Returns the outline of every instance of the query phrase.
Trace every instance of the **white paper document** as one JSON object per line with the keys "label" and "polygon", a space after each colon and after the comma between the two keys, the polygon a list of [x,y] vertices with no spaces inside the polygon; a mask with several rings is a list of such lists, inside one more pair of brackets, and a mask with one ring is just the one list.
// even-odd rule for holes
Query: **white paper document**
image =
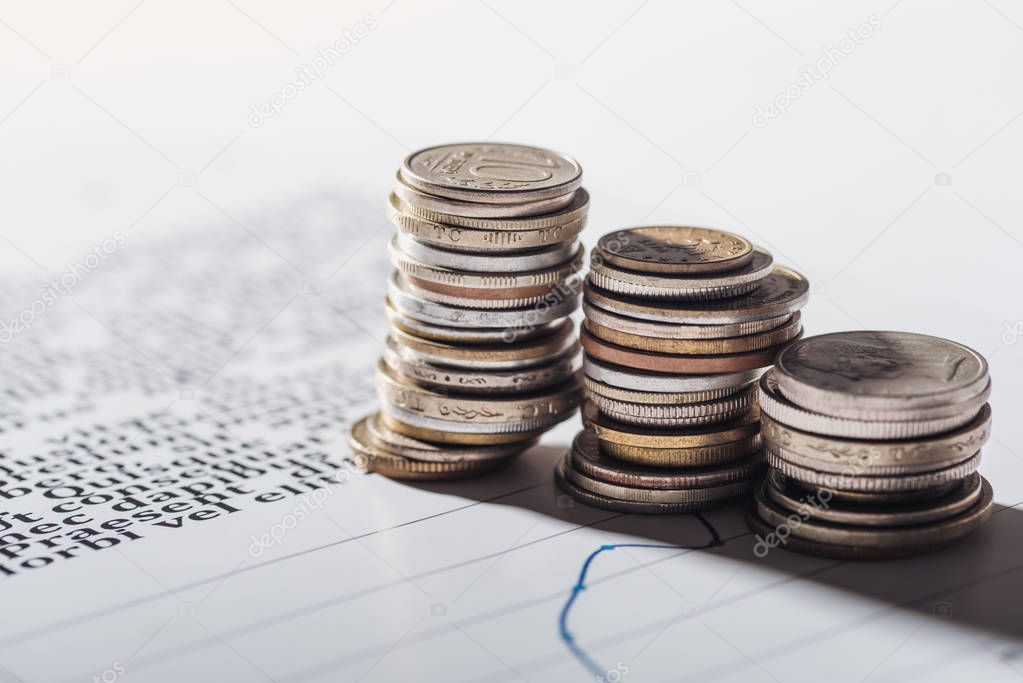
{"label": "white paper document", "polygon": [[1018,379],[994,376],[995,441],[987,448],[982,471],[995,486],[996,513],[976,537],[944,553],[900,562],[852,563],[810,558],[775,548],[762,557],[738,507],[706,514],[654,517],[618,514],[574,504],[554,487],[552,469],[579,427],[577,418],[555,430],[511,467],[477,480],[440,484],[401,483],[355,469],[344,433],[351,422],[374,408],[373,369],[385,335],[386,225],[380,205],[357,198],[324,194],[149,241],[124,230],[60,272],[0,279],[0,599],[0,681],[602,681],[1011,681],[1023,676],[1023,515],[1019,460],[1009,434],[1018,433]]}

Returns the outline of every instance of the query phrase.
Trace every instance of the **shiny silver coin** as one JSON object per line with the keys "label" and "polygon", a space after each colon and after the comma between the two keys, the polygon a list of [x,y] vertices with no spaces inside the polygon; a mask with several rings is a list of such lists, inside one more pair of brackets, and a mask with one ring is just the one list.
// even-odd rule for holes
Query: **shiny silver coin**
{"label": "shiny silver coin", "polygon": [[973,473],[957,484],[950,493],[926,501],[896,506],[864,505],[851,505],[835,499],[827,489],[812,493],[791,485],[773,471],[768,476],[766,490],[771,500],[786,510],[826,523],[886,527],[919,524],[937,521],[962,513],[974,505],[980,497],[982,490],[982,479],[979,474]]}
{"label": "shiny silver coin", "polygon": [[513,330],[506,328],[462,328],[431,324],[408,317],[397,310],[387,298],[385,312],[391,326],[409,334],[434,341],[465,344],[489,344],[508,343],[547,336],[554,333],[564,321],[557,320],[527,329]]}
{"label": "shiny silver coin", "polygon": [[678,299],[715,299],[739,296],[751,292],[772,272],[774,260],[771,254],[757,248],[750,262],[738,269],[723,273],[686,276],[660,275],[629,270],[611,265],[598,259],[591,259],[589,278],[594,285],[604,290],[627,296]]}
{"label": "shiny silver coin", "polygon": [[582,257],[584,253],[583,245],[578,240],[556,244],[531,251],[512,254],[476,254],[439,248],[423,243],[404,233],[398,232],[393,235],[391,242],[392,247],[420,262],[440,268],[477,273],[513,273],[551,268]]}
{"label": "shiny silver coin", "polygon": [[422,192],[405,184],[400,177],[391,192],[403,202],[418,208],[425,209],[437,213],[476,218],[508,218],[534,216],[559,211],[571,205],[574,199],[574,192],[559,196],[516,203],[502,204],[463,201],[434,195]]}
{"label": "shiny silver coin", "polygon": [[785,325],[791,318],[793,314],[785,314],[778,317],[732,324],[714,325],[687,325],[661,323],[627,317],[612,313],[589,303],[584,298],[582,306],[585,318],[603,327],[634,335],[661,339],[688,340],[717,339],[745,336],[766,332]]}
{"label": "shiny silver coin", "polygon": [[799,430],[828,436],[855,439],[880,440],[897,439],[916,439],[956,429],[969,422],[975,417],[977,411],[945,417],[907,421],[866,421],[832,416],[810,411],[793,403],[780,393],[776,377],[776,370],[770,370],[761,377],[759,384],[759,400],[763,413],[783,424],[791,426]]}
{"label": "shiny silver coin", "polygon": [[570,315],[578,307],[578,297],[570,295],[549,305],[545,301],[533,306],[518,309],[498,310],[469,308],[435,303],[418,298],[409,292],[399,273],[394,272],[388,282],[388,296],[395,309],[405,316],[425,322],[444,326],[474,328],[509,328],[509,334],[516,334],[514,328],[531,328],[537,325],[543,325]]}
{"label": "shiny silver coin", "polygon": [[574,354],[579,354],[579,346],[574,334],[572,322],[568,319],[561,321],[553,334],[541,338],[509,343],[478,345],[452,344],[421,339],[396,329],[391,330],[386,344],[411,362],[431,364],[467,370],[494,371],[523,369],[543,363],[554,357],[570,352]]}
{"label": "shiny silver coin", "polygon": [[814,336],[795,342],[782,352],[777,360],[777,378],[780,392],[794,403],[813,407],[814,411],[841,416],[866,409],[906,411],[968,401],[983,391],[988,383],[988,364],[980,354],[965,346],[945,339],[913,333],[877,331],[853,331]]}
{"label": "shiny silver coin", "polygon": [[441,145],[412,152],[404,161],[399,176],[409,185],[426,193],[459,200],[502,204],[523,202],[537,199],[563,196],[579,187],[582,176],[581,166],[570,157],[537,147],[504,143],[477,142]]}
{"label": "shiny silver coin", "polygon": [[755,386],[751,384],[744,389],[730,396],[704,402],[671,405],[634,403],[608,398],[595,393],[588,394],[588,398],[604,414],[622,423],[633,425],[666,428],[683,427],[710,424],[734,419],[747,412],[756,401]]}
{"label": "shiny silver coin", "polygon": [[618,388],[639,391],[681,393],[688,393],[725,390],[738,391],[759,378],[764,369],[755,369],[728,373],[696,375],[663,374],[623,367],[584,356],[583,370],[585,375],[595,380]]}
{"label": "shiny silver coin", "polygon": [[868,475],[854,469],[841,473],[820,472],[794,464],[783,450],[777,451],[765,448],[765,454],[768,464],[785,476],[812,487],[845,491],[858,491],[874,493],[885,493],[928,489],[961,479],[976,471],[982,456],[979,451],[963,461],[939,470],[894,476],[878,476]]}
{"label": "shiny silver coin", "polygon": [[854,468],[867,474],[886,475],[900,475],[942,468],[963,460],[980,449],[989,440],[991,429],[991,408],[984,405],[974,419],[955,430],[918,439],[904,440],[859,440],[829,437],[799,430],[779,422],[765,414],[761,416],[762,430],[766,444],[776,450],[784,449],[788,458],[796,464],[812,469],[830,472],[842,472]]}
{"label": "shiny silver coin", "polygon": [[666,301],[621,295],[601,290],[588,283],[584,286],[585,299],[591,304],[618,315],[652,321],[685,325],[706,325],[733,324],[788,315],[802,308],[808,299],[809,283],[803,276],[793,270],[776,266],[772,273],[762,280],[760,285],[751,293],[730,299],[685,302],[679,301]]}
{"label": "shiny silver coin", "polygon": [[514,296],[517,290],[503,289],[473,290],[469,288],[451,287],[436,284],[435,288],[423,286],[427,283],[417,284],[411,276],[401,273],[402,287],[412,297],[429,302],[456,307],[469,305],[477,309],[500,310],[519,309],[533,307],[542,304],[546,305],[569,296],[578,301],[578,293],[582,277],[575,273],[571,273],[562,280],[531,289],[538,293]]}
{"label": "shiny silver coin", "polygon": [[717,400],[740,392],[755,385],[751,383],[743,387],[731,387],[720,389],[689,393],[640,391],[629,389],[624,389],[600,382],[583,374],[583,385],[589,396],[600,396],[610,400],[649,405],[666,406],[701,403]]}
{"label": "shiny silver coin", "polygon": [[533,365],[514,370],[468,369],[434,364],[409,358],[393,346],[393,340],[389,340],[381,358],[389,367],[423,385],[439,389],[474,394],[511,394],[535,391],[566,382],[578,373],[581,366],[581,355],[576,348]]}
{"label": "shiny silver coin", "polygon": [[399,200],[395,208],[405,214],[421,221],[483,231],[528,231],[547,230],[584,221],[589,207],[589,196],[585,188],[581,187],[572,194],[572,201],[566,206],[553,212],[532,216],[502,218],[462,216],[438,212],[419,206],[415,206]]}
{"label": "shiny silver coin", "polygon": [[402,423],[419,429],[443,433],[489,435],[528,433],[546,430],[568,419],[575,413],[573,409],[557,415],[545,415],[541,417],[515,420],[501,423],[484,423],[464,422],[426,417],[417,412],[406,410],[387,401],[381,401],[381,410]]}

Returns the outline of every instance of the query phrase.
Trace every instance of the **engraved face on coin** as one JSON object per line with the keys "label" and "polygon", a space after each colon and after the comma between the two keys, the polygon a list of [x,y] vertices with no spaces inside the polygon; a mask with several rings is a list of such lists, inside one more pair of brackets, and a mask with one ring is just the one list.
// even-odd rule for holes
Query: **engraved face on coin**
{"label": "engraved face on coin", "polygon": [[405,159],[401,171],[401,178],[409,185],[424,192],[440,196],[468,201],[499,203],[515,203],[528,199],[538,199],[565,195],[578,188],[581,181],[581,168],[577,162],[569,157],[536,147],[498,143],[460,143],[433,147],[414,152]]}
{"label": "engraved face on coin", "polygon": [[652,226],[626,229],[609,233],[600,239],[597,246],[599,255],[613,265],[634,270],[681,274],[701,272],[714,272],[740,268],[753,258],[753,246],[748,240],[728,232],[708,228],[675,226]]}
{"label": "engraved face on coin", "polygon": [[843,402],[872,407],[906,408],[962,401],[983,390],[987,383],[988,365],[984,358],[968,347],[942,338],[905,332],[857,331],[821,335],[792,343],[777,359],[777,373],[780,391],[794,401],[807,406],[821,400],[826,405]]}

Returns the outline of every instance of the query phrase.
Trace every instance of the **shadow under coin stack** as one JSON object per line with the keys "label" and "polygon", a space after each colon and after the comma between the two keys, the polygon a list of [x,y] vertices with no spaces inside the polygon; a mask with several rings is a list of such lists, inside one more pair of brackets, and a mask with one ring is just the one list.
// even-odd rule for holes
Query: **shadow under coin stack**
{"label": "shadow under coin stack", "polygon": [[755,384],[764,368],[771,365],[779,348],[802,334],[799,309],[807,302],[808,282],[793,270],[774,266],[772,256],[736,234],[703,228],[661,226],[628,229],[603,236],[594,252],[584,294],[585,319],[580,333],[584,353],[584,428],[555,472],[560,487],[581,503],[614,510],[645,513],[671,513],[710,509],[748,493],[764,469]]}
{"label": "shadow under coin stack", "polygon": [[388,284],[387,310],[391,330],[375,377],[382,410],[355,423],[348,440],[364,468],[395,478],[452,479],[479,475],[503,465],[533,444],[543,432],[571,416],[579,404],[580,351],[569,316],[577,307],[584,248],[577,238],[584,226],[589,200],[581,185],[581,168],[573,159],[541,149],[509,144],[473,143],[438,146],[415,152],[405,160],[388,203],[388,217],[398,230],[388,248],[394,271]]}
{"label": "shadow under coin stack", "polygon": [[779,354],[775,368],[761,377],[759,389],[769,473],[757,490],[749,521],[759,538],[761,556],[774,546],[839,559],[886,559],[930,552],[949,546],[976,530],[990,516],[992,501],[991,485],[977,473],[981,447],[991,434],[990,383],[986,359],[969,348],[944,339],[911,333],[866,331],[828,334],[799,340]]}

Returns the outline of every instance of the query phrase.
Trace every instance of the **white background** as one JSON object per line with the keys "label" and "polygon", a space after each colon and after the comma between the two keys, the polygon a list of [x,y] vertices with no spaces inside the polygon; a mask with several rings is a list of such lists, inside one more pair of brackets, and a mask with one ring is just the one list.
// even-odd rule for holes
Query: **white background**
{"label": "white background", "polygon": [[[957,339],[990,357],[994,382],[995,436],[982,466],[1003,506],[1023,501],[1022,426],[1023,303],[1018,278],[1022,249],[1023,9],[1005,0],[950,2],[907,0],[857,3],[647,2],[415,2],[270,3],[247,0],[107,3],[0,3],[0,258],[5,274],[59,272],[113,232],[130,228],[133,245],[185,228],[241,230],[235,219],[317,192],[345,192],[378,203],[381,219],[335,260],[381,259],[388,234],[382,208],[395,170],[409,150],[446,141],[491,139],[549,146],[579,159],[593,200],[587,244],[606,231],[640,222],[716,225],[744,234],[811,278],[814,295],[804,315],[809,333],[858,328],[915,330]],[[873,577],[873,590],[838,594],[832,587],[804,586],[742,603],[723,618],[668,631],[645,665],[631,662],[633,680],[666,680],[727,665],[735,680],[807,680],[826,666],[831,680],[962,677],[966,671],[1014,680],[1018,646],[1000,627],[998,599],[974,604],[983,615],[962,629],[919,627],[920,611],[895,614],[857,631],[857,619],[901,598],[890,573],[874,568],[849,570],[849,577]],[[481,646],[457,636],[448,649],[399,648],[368,672],[366,681],[441,671],[450,677],[543,680],[585,675],[556,639],[556,598],[530,618],[474,633]],[[586,529],[550,555],[525,553],[487,578],[494,603],[528,593],[523,583],[568,589],[582,559],[607,535]],[[779,577],[722,557],[720,564],[663,564],[662,583],[698,582],[697,602],[755,590]],[[325,46],[368,17],[377,25],[347,54],[258,128],[250,125],[251,105],[267,101]],[[873,15],[881,26],[763,127],[753,125],[754,108],[776,99],[810,65]],[[384,653],[414,622],[398,616],[405,602],[395,598],[375,607],[361,604],[344,616],[345,623],[373,620],[372,629],[352,628]],[[606,647],[627,641],[628,616],[608,607],[585,615]],[[486,511],[501,547],[520,542],[514,507]],[[787,656],[781,645],[824,626],[837,629],[824,646]],[[1019,524],[978,542],[1003,562]],[[240,665],[230,652],[192,675],[211,679]],[[267,671],[280,664],[264,641],[245,652]],[[326,649],[321,638],[302,663],[289,659],[281,671],[312,669]],[[560,573],[547,585],[534,575],[530,557]],[[399,557],[424,539],[402,538],[389,548]],[[1019,592],[1015,573],[988,597]],[[941,564],[983,569],[975,554]],[[656,582],[627,588],[656,602]],[[380,482],[379,501],[408,493]],[[366,661],[355,659],[344,679],[366,673]],[[352,287],[343,270],[327,288]],[[420,491],[413,506],[441,505]],[[716,590],[736,571],[745,572],[720,595]],[[551,438],[563,447],[574,425]],[[448,550],[473,555],[470,540]]]}

